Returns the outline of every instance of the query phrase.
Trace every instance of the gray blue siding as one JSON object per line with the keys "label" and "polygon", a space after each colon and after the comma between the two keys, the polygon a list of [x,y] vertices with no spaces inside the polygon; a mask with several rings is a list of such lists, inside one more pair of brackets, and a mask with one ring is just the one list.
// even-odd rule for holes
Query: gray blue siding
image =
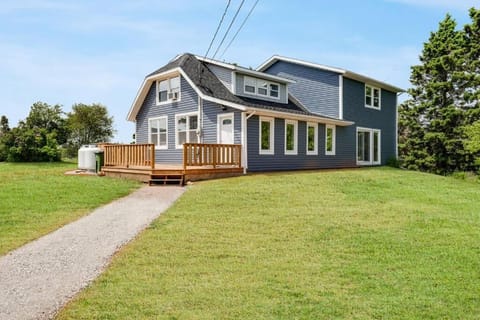
{"label": "gray blue siding", "polygon": [[296,82],[289,85],[289,92],[301,102],[307,108],[314,113],[332,117],[339,117],[339,75],[336,73],[282,61],[278,61],[268,68],[265,72],[271,74],[276,75],[296,81]]}
{"label": "gray blue siding", "polygon": [[381,164],[385,164],[388,159],[395,157],[396,153],[395,149],[396,145],[396,94],[381,88],[381,110],[377,110],[365,107],[365,84],[348,78],[344,78],[343,83],[344,118],[355,121],[355,125],[353,126],[352,139],[354,143],[354,151],[356,155],[356,127],[362,127],[381,130]]}
{"label": "gray blue siding", "polygon": [[221,114],[234,113],[234,144],[241,144],[241,112],[235,109],[231,108],[227,108],[224,111],[221,106],[215,103],[207,101],[204,101],[203,106],[203,143],[217,143],[218,123],[217,125],[218,115]]}
{"label": "gray blue siding", "polygon": [[[148,119],[164,116],[168,116],[168,149],[156,150],[156,163],[181,163],[183,155],[182,149],[176,149],[175,142],[175,115],[180,114],[194,112],[198,112],[198,95],[182,77],[181,82],[181,100],[171,103],[160,105],[156,105],[156,95],[155,82],[150,88],[146,98],[137,116],[136,127],[136,139],[137,143],[148,143]],[[241,144],[241,112],[230,107],[223,111],[220,105],[207,101],[203,101],[203,124],[201,142],[208,143],[217,143],[217,115],[224,113],[234,113],[234,143]]]}
{"label": "gray blue siding", "polygon": [[156,150],[156,163],[182,163],[183,153],[181,149],[175,149],[175,115],[185,113],[194,112],[198,111],[198,96],[185,79],[181,76],[181,99],[175,102],[161,105],[156,105],[156,92],[155,83],[153,83],[147,95],[137,116],[136,123],[136,139],[137,143],[148,143],[148,119],[163,116],[168,116],[168,149],[164,150]]}
{"label": "gray blue siding", "polygon": [[217,78],[231,91],[233,90],[232,85],[232,70],[213,64],[208,64],[208,67]]}
{"label": "gray blue siding", "polygon": [[325,155],[325,124],[318,124],[318,155],[306,155],[306,122],[302,121],[298,121],[298,138],[297,155],[285,155],[284,148],[285,136],[285,119],[275,118],[274,129],[274,155],[268,155],[259,154],[259,116],[253,116],[247,121],[248,133],[247,137],[248,151],[248,171],[264,171],[287,170],[310,169],[351,167],[355,166],[355,156],[353,151],[355,147],[355,136],[351,134],[352,130],[348,127],[336,127],[336,155]]}
{"label": "gray blue siding", "polygon": [[[284,84],[279,83],[275,82],[279,85],[279,99],[272,98],[267,96],[253,95],[244,91],[244,79],[245,75],[236,73],[236,95],[259,99],[270,101],[283,103],[287,103],[287,96],[286,85]],[[249,77],[257,78],[259,77],[250,76]],[[273,82],[275,81],[265,80],[268,81]]]}

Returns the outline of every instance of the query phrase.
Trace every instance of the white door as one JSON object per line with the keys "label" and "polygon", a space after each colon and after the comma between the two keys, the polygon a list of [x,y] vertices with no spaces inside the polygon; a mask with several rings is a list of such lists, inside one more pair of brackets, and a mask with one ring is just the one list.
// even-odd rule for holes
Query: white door
{"label": "white door", "polygon": [[223,115],[219,115],[218,118],[219,124],[218,143],[223,144],[233,144],[234,142],[234,131],[233,114],[227,114]]}

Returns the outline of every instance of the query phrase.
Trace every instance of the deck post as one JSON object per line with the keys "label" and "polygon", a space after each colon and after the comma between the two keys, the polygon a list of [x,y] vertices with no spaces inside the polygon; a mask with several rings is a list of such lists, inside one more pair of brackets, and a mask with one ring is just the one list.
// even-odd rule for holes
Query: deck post
{"label": "deck post", "polygon": [[151,164],[151,168],[152,170],[155,169],[155,149],[154,145],[150,145],[150,153],[151,151],[150,155],[151,159],[150,158]]}
{"label": "deck post", "polygon": [[217,152],[218,144],[217,146],[213,146],[213,168],[216,168],[217,162]]}
{"label": "deck post", "polygon": [[185,174],[187,166],[187,148],[188,148],[187,144],[184,144],[183,147],[183,168],[184,174]]}

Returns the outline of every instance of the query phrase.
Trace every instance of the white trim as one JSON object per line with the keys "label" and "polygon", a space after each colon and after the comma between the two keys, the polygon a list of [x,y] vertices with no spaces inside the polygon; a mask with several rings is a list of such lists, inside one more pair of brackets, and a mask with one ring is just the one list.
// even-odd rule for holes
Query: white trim
{"label": "white trim", "polygon": [[235,133],[234,126],[234,112],[230,113],[217,114],[217,143],[219,144],[223,144],[225,143],[220,141],[221,136],[221,132],[222,120],[225,118],[230,118],[232,121],[232,144],[236,143],[235,142],[234,131]]}
{"label": "white trim", "polygon": [[[356,152],[355,156],[357,165],[380,165],[381,163],[381,131],[380,129],[376,129],[363,127],[357,127],[356,130],[355,140],[356,142]],[[370,146],[369,155],[369,161],[362,161],[358,160],[358,133],[360,132],[367,132],[370,134],[369,141]],[[378,160],[374,162],[374,134],[378,132]]]}
{"label": "white trim", "polygon": [[295,64],[298,64],[314,68],[320,69],[337,73],[345,73],[346,70],[340,68],[332,67],[320,64],[313,63],[298,59],[285,57],[283,56],[278,55],[274,55],[271,57],[263,63],[258,67],[257,68],[258,71],[263,71],[279,60]]}
{"label": "white trim", "polygon": [[380,87],[393,92],[405,92],[405,90],[401,88],[397,87],[381,81],[341,68],[333,67],[320,64],[308,62],[303,60],[285,57],[284,56],[274,55],[261,64],[256,70],[261,72],[267,69],[277,61],[284,61],[290,63],[297,64],[309,67],[332,72],[341,74],[345,77],[361,82],[365,82],[372,83]]}
{"label": "white trim", "polygon": [[[273,155],[274,153],[274,146],[275,138],[274,140],[275,130],[275,118],[265,117],[260,116],[259,119],[259,135],[258,133],[259,139],[259,154],[262,155]],[[261,126],[262,122],[269,122],[270,124],[270,130],[269,141],[270,149],[266,150],[262,150],[261,139],[262,141],[262,135]]]}
{"label": "white trim", "polygon": [[344,87],[343,80],[343,76],[341,75],[339,75],[339,110],[338,117],[341,119],[343,119],[343,85]]}
{"label": "white trim", "polygon": [[246,174],[247,164],[248,163],[247,156],[247,141],[246,136],[247,138],[246,127],[246,122],[247,124],[246,116],[246,112],[242,112],[241,115],[241,134],[242,152],[242,156],[241,158],[242,162],[241,164],[244,169],[244,174]]}
{"label": "white trim", "polygon": [[[327,124],[326,126],[325,124],[325,155],[335,155],[336,153],[336,126]],[[332,129],[332,150],[327,150],[328,132],[329,129]]]}
{"label": "white trim", "polygon": [[[284,122],[284,154],[287,155],[297,155],[298,153],[298,121],[294,120],[285,119]],[[287,126],[289,125],[293,125],[294,127],[294,149],[292,150],[287,150]]]}
{"label": "white trim", "polygon": [[198,139],[200,143],[203,143],[203,117],[204,119],[203,112],[203,101],[201,97],[199,95],[198,98],[198,126],[197,130],[198,134]]}
{"label": "white trim", "polygon": [[[318,123],[308,122],[306,124],[306,154],[309,155],[318,155],[318,138],[319,140],[318,131]],[[310,151],[308,149],[308,136],[309,130],[308,132],[309,127],[314,127],[314,150]]]}
{"label": "white trim", "polygon": [[[168,115],[166,116],[162,116],[149,118],[147,119],[148,129],[148,143],[152,143],[155,145],[155,149],[158,150],[164,150],[168,149]],[[166,146],[158,145],[154,142],[151,141],[151,127],[150,122],[156,120],[162,120],[160,119],[165,119],[166,125]],[[160,130],[158,133],[158,136],[160,136]]]}
{"label": "white trim", "polygon": [[[365,107],[368,108],[376,110],[381,110],[381,88],[373,86],[369,84],[365,83],[364,88],[364,99]],[[369,87],[371,91],[371,98],[370,96],[371,101],[371,105],[368,105],[366,101],[367,96],[366,91],[367,91],[367,87]],[[378,90],[378,107],[374,106],[374,94],[375,90]]]}
{"label": "white trim", "polygon": [[[178,118],[185,116],[187,117],[186,130],[187,133],[192,129],[189,129],[189,119],[188,117],[192,116],[197,115],[197,131],[199,128],[199,124],[200,126],[198,111],[195,112],[192,112],[175,114],[175,126],[174,124],[175,130],[175,148],[178,149],[183,149],[183,145],[179,145],[178,142],[178,132],[179,132],[177,128],[178,122]],[[186,136],[186,142],[191,142],[188,137],[189,137],[188,133]]]}
{"label": "white trim", "polygon": [[398,95],[396,95],[395,104],[395,144],[394,142],[395,148],[395,156],[397,160],[398,158],[398,138],[399,140],[398,133],[399,135],[398,130]]}
{"label": "white trim", "polygon": [[236,72],[232,71],[231,74],[231,92],[234,94],[236,94]]}

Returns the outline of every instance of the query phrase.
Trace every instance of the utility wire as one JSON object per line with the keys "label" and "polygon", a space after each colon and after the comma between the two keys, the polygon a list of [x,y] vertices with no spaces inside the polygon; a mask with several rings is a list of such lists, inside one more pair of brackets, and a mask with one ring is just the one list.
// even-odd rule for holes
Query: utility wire
{"label": "utility wire", "polygon": [[227,12],[231,2],[231,0],[228,0],[228,2],[221,18],[221,20],[220,20],[214,35],[211,41],[207,51],[204,57],[206,58],[207,57],[210,50],[216,37],[219,30],[223,22],[225,16]]}
{"label": "utility wire", "polygon": [[212,58],[213,59],[214,59],[219,50],[228,34],[233,24],[236,19],[237,16],[245,1],[246,0],[242,0],[231,22],[223,37],[214,54]]}
{"label": "utility wire", "polygon": [[255,8],[259,1],[260,0],[256,0],[256,1],[250,10],[248,14],[245,18],[240,26],[231,40],[228,44],[219,58],[221,59],[229,48],[241,30],[245,24],[251,14]]}

